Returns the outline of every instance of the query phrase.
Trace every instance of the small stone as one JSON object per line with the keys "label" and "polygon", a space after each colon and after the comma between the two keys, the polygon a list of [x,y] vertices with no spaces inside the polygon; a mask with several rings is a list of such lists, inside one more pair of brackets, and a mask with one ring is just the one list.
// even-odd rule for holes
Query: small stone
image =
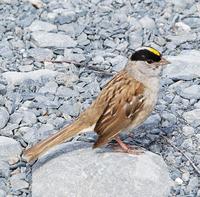
{"label": "small stone", "polygon": [[64,86],[60,86],[57,90],[57,96],[62,97],[69,98],[78,96],[79,94],[77,91],[73,90],[70,88],[68,88]]}
{"label": "small stone", "polygon": [[[0,196],[2,197],[6,197],[6,192],[4,190],[0,189]],[[7,195],[7,197],[8,197],[8,196]]]}
{"label": "small stone", "polygon": [[26,127],[24,128],[20,128],[19,132],[22,133],[23,133],[23,138],[28,144],[32,144],[36,143],[39,138],[38,139],[38,134],[36,130],[37,129]]}
{"label": "small stone", "polygon": [[128,59],[125,57],[121,55],[119,55],[117,56],[112,58],[108,61],[112,64],[113,68],[113,70],[118,71],[122,70],[127,63]]}
{"label": "small stone", "polygon": [[73,52],[71,49],[65,49],[64,52],[64,56],[67,60],[68,61],[81,62],[85,61],[86,58],[85,58],[84,54],[74,53]]}
{"label": "small stone", "polygon": [[189,26],[183,22],[177,22],[176,24],[175,22],[175,27],[177,32],[180,33],[189,33],[191,30],[190,26]]}
{"label": "small stone", "polygon": [[48,49],[40,48],[31,48],[33,49],[29,49],[28,53],[30,57],[33,57],[35,61],[49,61],[53,58],[53,54],[52,50]]}
{"label": "small stone", "polygon": [[23,122],[29,125],[32,125],[36,123],[37,122],[37,118],[35,114],[36,113],[34,113],[30,111],[24,111],[23,114]]}
{"label": "small stone", "polygon": [[57,17],[56,21],[60,24],[62,25],[68,23],[75,22],[77,19],[76,13],[73,11],[67,11],[63,13],[65,14],[63,15],[61,15]]}
{"label": "small stone", "polygon": [[6,126],[9,119],[9,114],[7,110],[5,109],[7,108],[1,107],[0,108],[0,129],[4,128]]}
{"label": "small stone", "polygon": [[175,180],[175,183],[178,185],[182,185],[183,184],[183,180],[181,178],[177,177]]}
{"label": "small stone", "polygon": [[73,24],[64,24],[62,25],[61,25],[57,28],[62,31],[63,31],[68,35],[73,38],[75,38],[76,33],[75,30],[77,29],[75,29]]}
{"label": "small stone", "polygon": [[182,129],[184,135],[190,137],[194,134],[194,128],[189,126],[184,126]]}
{"label": "small stone", "polygon": [[21,190],[19,189],[24,189],[29,187],[29,184],[24,180],[20,178],[20,175],[16,174],[18,175],[13,175],[10,179],[11,186],[14,191]]}
{"label": "small stone", "polygon": [[5,95],[7,91],[7,87],[5,85],[1,84],[0,85],[0,95]]}
{"label": "small stone", "polygon": [[139,21],[143,28],[148,29],[154,29],[156,25],[154,20],[148,16],[144,16],[144,17],[139,20]]}
{"label": "small stone", "polygon": [[194,109],[194,110],[186,112],[183,113],[183,118],[190,124],[195,127],[199,126],[200,124],[200,109]]}
{"label": "small stone", "polygon": [[8,178],[10,173],[9,166],[8,162],[7,162],[0,160],[0,177],[3,177]]}
{"label": "small stone", "polygon": [[183,51],[180,55],[176,56],[171,56],[167,58],[171,63],[165,68],[163,72],[163,76],[170,79],[177,80],[177,79],[190,80],[194,79],[200,76],[200,68],[199,70],[200,62],[200,52],[196,50],[185,50],[187,51]]}
{"label": "small stone", "polygon": [[195,189],[198,188],[199,184],[199,178],[194,176],[190,178],[189,183],[187,186],[187,191],[190,192]]}
{"label": "small stone", "polygon": [[18,67],[21,73],[22,72],[27,72],[32,71],[34,66],[32,65],[22,65]]}
{"label": "small stone", "polygon": [[190,177],[190,173],[187,171],[183,173],[182,176],[182,180],[186,182],[188,181]]}
{"label": "small stone", "polygon": [[30,26],[29,25],[29,30],[32,31],[45,31],[47,32],[52,31],[56,31],[57,29],[56,25],[54,25],[50,23],[44,21],[36,20],[35,21],[34,20]]}
{"label": "small stone", "polygon": [[18,158],[20,155],[22,151],[22,149],[20,145],[16,140],[9,138],[8,137],[0,136],[0,158],[4,160],[8,160],[14,158]]}
{"label": "small stone", "polygon": [[158,114],[153,114],[155,115],[151,115],[150,118],[149,116],[145,122],[144,121],[145,126],[147,126],[152,127],[150,126],[158,125],[160,123],[161,119],[160,115]]}
{"label": "small stone", "polygon": [[81,109],[81,105],[78,103],[70,104],[72,103],[66,102],[58,109],[64,114],[67,114],[71,116],[76,117],[79,115]]}
{"label": "small stone", "polygon": [[32,34],[32,38],[36,43],[37,46],[42,47],[55,47],[62,48],[75,47],[77,44],[77,42],[72,39],[72,38],[67,35],[55,33],[39,32],[33,32]]}
{"label": "small stone", "polygon": [[200,89],[200,85],[193,85],[189,87],[183,89],[180,94],[183,98],[190,99],[200,99],[200,93],[199,95]]}
{"label": "small stone", "polygon": [[51,134],[52,134],[53,129],[54,131],[54,126],[52,124],[48,123],[46,124],[42,124],[40,128],[38,129],[37,134],[38,132],[38,137],[36,138],[40,139],[44,139],[46,138]]}
{"label": "small stone", "polygon": [[56,82],[52,81],[49,82],[44,85],[46,86],[41,87],[39,91],[39,93],[45,94],[50,93],[51,94],[55,94],[57,90],[58,86],[58,84]]}

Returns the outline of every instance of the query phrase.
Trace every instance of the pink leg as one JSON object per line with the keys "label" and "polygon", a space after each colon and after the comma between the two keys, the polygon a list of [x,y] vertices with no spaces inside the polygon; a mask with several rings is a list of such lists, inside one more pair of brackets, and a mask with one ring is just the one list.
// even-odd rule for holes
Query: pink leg
{"label": "pink leg", "polygon": [[115,139],[123,151],[127,153],[138,155],[144,152],[143,150],[133,149],[129,148],[128,145],[125,144],[119,137],[120,136],[116,136]]}

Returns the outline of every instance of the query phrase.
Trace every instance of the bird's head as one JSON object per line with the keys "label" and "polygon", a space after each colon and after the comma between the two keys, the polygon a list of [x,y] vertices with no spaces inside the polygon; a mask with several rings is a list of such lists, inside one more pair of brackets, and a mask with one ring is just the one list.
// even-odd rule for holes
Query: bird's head
{"label": "bird's head", "polygon": [[132,55],[131,54],[130,60],[133,61],[142,61],[146,63],[150,66],[157,67],[166,65],[170,63],[170,62],[163,57],[162,58],[162,54],[159,51],[152,47],[141,47],[137,49],[136,49]]}

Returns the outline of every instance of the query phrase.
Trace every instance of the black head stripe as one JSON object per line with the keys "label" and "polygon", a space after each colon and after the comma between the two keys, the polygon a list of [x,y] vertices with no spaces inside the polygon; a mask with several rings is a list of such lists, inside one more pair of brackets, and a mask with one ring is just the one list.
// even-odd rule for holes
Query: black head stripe
{"label": "black head stripe", "polygon": [[155,62],[159,62],[161,59],[161,55],[157,55],[154,53],[146,49],[142,49],[140,50],[139,50],[132,54],[131,59],[133,61],[144,61]]}

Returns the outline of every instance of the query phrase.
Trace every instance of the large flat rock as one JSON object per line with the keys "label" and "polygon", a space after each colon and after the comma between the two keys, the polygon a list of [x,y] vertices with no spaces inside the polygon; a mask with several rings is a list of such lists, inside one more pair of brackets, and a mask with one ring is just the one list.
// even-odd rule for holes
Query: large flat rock
{"label": "large flat rock", "polygon": [[112,152],[104,149],[94,150],[91,149],[91,144],[81,143],[68,143],[59,146],[45,155],[34,165],[33,169],[32,196],[35,197],[60,197],[64,196],[77,197],[131,197],[163,197],[168,196],[171,183],[166,165],[160,156],[150,152],[146,152],[143,154],[136,156],[128,154],[116,152]]}

